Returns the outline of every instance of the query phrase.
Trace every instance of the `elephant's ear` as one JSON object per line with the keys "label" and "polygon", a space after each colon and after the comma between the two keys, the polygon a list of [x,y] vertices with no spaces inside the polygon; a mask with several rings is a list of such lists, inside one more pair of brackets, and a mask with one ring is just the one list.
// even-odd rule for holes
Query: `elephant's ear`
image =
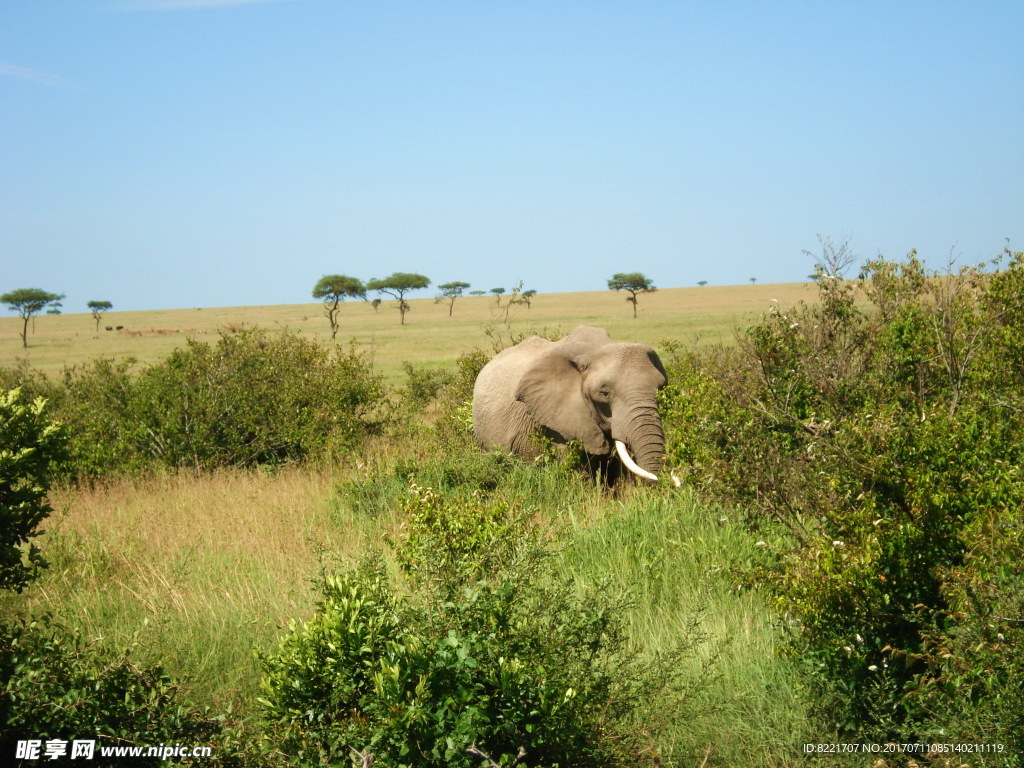
{"label": "elephant's ear", "polygon": [[580,440],[587,452],[596,455],[605,455],[610,452],[610,445],[596,420],[593,407],[582,391],[582,379],[580,370],[563,350],[555,348],[543,354],[524,372],[516,389],[516,399],[525,404],[532,417],[546,427],[560,434],[567,440]]}

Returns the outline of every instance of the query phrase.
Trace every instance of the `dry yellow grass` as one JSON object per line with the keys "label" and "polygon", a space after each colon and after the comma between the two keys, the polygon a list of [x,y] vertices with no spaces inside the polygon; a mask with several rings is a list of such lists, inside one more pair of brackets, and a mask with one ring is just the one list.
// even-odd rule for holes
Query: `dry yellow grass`
{"label": "dry yellow grass", "polygon": [[[701,341],[731,341],[733,330],[768,310],[774,298],[782,306],[816,299],[815,285],[805,283],[664,289],[639,297],[639,315],[635,320],[625,294],[608,291],[537,295],[530,308],[514,306],[507,327],[504,322],[503,307],[496,307],[493,296],[457,298],[451,318],[447,306],[428,298],[412,299],[406,325],[400,325],[393,301],[385,301],[376,312],[364,301],[347,302],[341,307],[338,341],[351,342],[371,356],[378,367],[392,382],[399,377],[402,361],[436,366],[451,365],[459,354],[475,347],[491,348],[484,329],[492,325],[503,335],[546,329],[570,330],[580,323],[605,327],[614,338],[657,345],[667,339],[689,344]],[[155,362],[189,339],[214,340],[221,329],[246,325],[275,329],[288,328],[303,335],[329,341],[330,331],[321,304],[292,305],[106,313],[97,333],[90,314],[43,315],[34,319],[35,331],[30,328],[28,349],[23,349],[20,336],[21,320],[15,316],[0,318],[0,364],[10,364],[23,357],[33,366],[52,375],[67,365],[81,364],[101,356],[116,357],[133,356],[143,362]],[[122,331],[105,331],[104,326],[124,326]]]}
{"label": "dry yellow grass", "polygon": [[377,541],[389,522],[351,520],[331,506],[331,475],[308,467],[284,469],[276,473],[227,471],[206,475],[181,474],[140,479],[127,478],[89,487],[62,488],[50,495],[57,512],[43,525],[48,532],[38,540],[52,567],[25,593],[23,607],[34,613],[52,610],[93,637],[122,645],[139,632],[144,655],[167,666],[171,672],[196,682],[209,702],[251,699],[258,675],[251,649],[267,649],[288,620],[308,615],[314,591],[311,580],[322,566],[351,562]]}

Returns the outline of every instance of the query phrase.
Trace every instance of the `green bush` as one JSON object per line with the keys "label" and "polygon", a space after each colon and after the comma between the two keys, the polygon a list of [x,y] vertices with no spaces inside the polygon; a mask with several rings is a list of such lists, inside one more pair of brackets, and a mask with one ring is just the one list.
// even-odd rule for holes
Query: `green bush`
{"label": "green bush", "polygon": [[406,384],[402,390],[401,395],[409,410],[414,412],[423,410],[427,404],[436,399],[441,391],[452,383],[455,377],[454,373],[445,369],[416,366],[408,362],[403,362],[402,367],[406,376]]}
{"label": "green bush", "polygon": [[0,393],[0,589],[13,589],[20,592],[44,563],[40,551],[29,539],[39,532],[37,527],[53,511],[46,500],[54,465],[64,457],[65,435],[61,427],[49,420],[44,399],[38,399],[27,405],[19,403],[19,389]]}
{"label": "green bush", "polygon": [[679,682],[672,659],[644,659],[630,652],[621,623],[623,599],[553,578],[528,517],[472,496],[444,497],[428,489],[414,487],[408,503],[408,537],[396,546],[405,579],[396,584],[378,560],[348,574],[325,578],[315,617],[303,624],[293,624],[276,652],[264,658],[264,706],[281,740],[279,751],[300,763],[351,762],[355,766],[372,756],[374,766],[599,766],[636,765],[651,737],[643,733],[646,712],[660,714],[678,704],[665,694]]}
{"label": "green bush", "polygon": [[[676,354],[663,402],[670,460],[681,464],[692,480],[760,510],[787,531],[793,544],[763,576],[795,632],[793,647],[807,662],[821,690],[823,707],[841,731],[872,739],[925,739],[960,722],[963,734],[1019,745],[1019,654],[1022,626],[1020,536],[1024,498],[1021,467],[1024,456],[1024,327],[1022,254],[1009,254],[1009,263],[991,274],[976,268],[943,275],[929,273],[913,253],[905,262],[868,261],[858,281],[843,280],[828,261],[819,267],[819,303],[772,311],[742,336],[737,350]],[[1007,757],[995,755],[985,764],[1002,765]]]}
{"label": "green bush", "polygon": [[85,369],[66,371],[59,406],[60,416],[70,425],[73,474],[93,476],[152,467],[209,469],[222,466],[250,466],[313,459],[352,448],[376,429],[384,388],[380,379],[356,352],[328,348],[288,332],[272,334],[258,329],[222,334],[215,345],[191,340],[162,362],[137,370],[134,361],[98,360]]}
{"label": "green bush", "polygon": [[[132,661],[130,648],[117,653],[105,651],[83,640],[79,633],[67,630],[44,617],[33,622],[0,622],[0,754],[13,765],[16,741],[26,739],[96,739],[96,761],[102,746],[154,746],[165,743],[193,746],[216,743],[221,722],[183,703],[179,691],[160,668],[142,668]],[[132,757],[132,765],[161,765],[160,758]],[[218,764],[230,764],[227,755],[220,754]]]}
{"label": "green bush", "polygon": [[22,398],[28,401],[34,401],[40,397],[52,403],[58,386],[51,381],[39,370],[31,367],[26,359],[19,359],[12,365],[0,365],[0,391],[6,392],[15,389],[19,390]]}
{"label": "green bush", "polygon": [[439,407],[437,416],[434,422],[434,429],[438,439],[451,447],[464,447],[468,450],[476,450],[476,444],[473,435],[472,412],[472,399],[475,382],[479,373],[492,356],[484,350],[477,349],[457,357],[455,374],[445,387],[438,394]]}

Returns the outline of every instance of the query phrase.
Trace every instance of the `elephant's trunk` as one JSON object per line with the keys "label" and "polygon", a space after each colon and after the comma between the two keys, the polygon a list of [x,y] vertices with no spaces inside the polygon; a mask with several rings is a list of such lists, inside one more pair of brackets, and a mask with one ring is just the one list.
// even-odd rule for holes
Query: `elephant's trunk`
{"label": "elephant's trunk", "polygon": [[622,422],[626,425],[624,429],[613,432],[619,453],[628,469],[646,479],[655,480],[662,467],[664,452],[664,435],[655,402],[644,401],[631,407]]}

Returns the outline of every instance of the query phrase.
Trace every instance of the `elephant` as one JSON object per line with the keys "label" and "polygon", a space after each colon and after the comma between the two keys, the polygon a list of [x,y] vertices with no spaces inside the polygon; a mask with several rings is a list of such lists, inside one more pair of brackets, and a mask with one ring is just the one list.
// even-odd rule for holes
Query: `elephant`
{"label": "elephant", "polygon": [[483,367],[476,380],[473,397],[473,420],[475,437],[480,447],[505,449],[526,460],[538,457],[542,450],[536,438],[539,433],[557,444],[579,441],[588,455],[599,459],[613,482],[617,471],[614,456],[636,476],[655,482],[664,460],[665,439],[657,407],[657,392],[668,383],[664,368],[654,349],[642,344],[613,342],[604,328],[580,326],[558,342],[534,335],[498,354]]}

